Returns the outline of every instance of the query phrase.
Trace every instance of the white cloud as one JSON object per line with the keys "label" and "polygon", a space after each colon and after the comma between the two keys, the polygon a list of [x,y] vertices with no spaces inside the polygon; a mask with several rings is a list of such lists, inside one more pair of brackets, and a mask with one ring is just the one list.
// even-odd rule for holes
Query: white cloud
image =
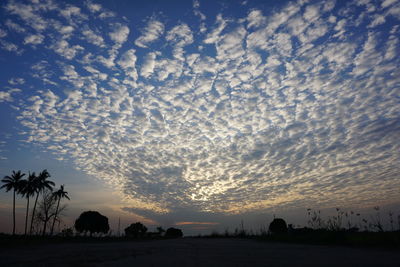
{"label": "white cloud", "polygon": [[198,0],[194,0],[193,3],[193,11],[194,15],[198,17],[200,20],[200,27],[199,29],[200,33],[204,33],[207,29],[204,21],[206,20],[206,16],[200,10],[200,2]]}
{"label": "white cloud", "polygon": [[117,15],[113,12],[109,11],[106,11],[102,12],[99,16],[99,18],[104,19],[114,17]]}
{"label": "white cloud", "polygon": [[166,40],[171,42],[177,46],[182,47],[190,44],[193,43],[193,35],[191,30],[187,24],[181,23],[183,24],[178,25],[174,27],[169,31],[168,31],[166,36]]}
{"label": "white cloud", "polygon": [[219,40],[220,36],[221,33],[226,26],[227,25],[227,21],[223,19],[221,14],[218,14],[216,20],[217,26],[211,33],[207,34],[206,38],[203,43],[210,44],[217,42]]}
{"label": "white cloud", "polygon": [[68,5],[66,8],[62,9],[59,11],[62,16],[71,22],[75,22],[75,20],[81,21],[86,20],[88,19],[87,15],[86,15],[82,13],[80,8],[72,5]]}
{"label": "white cloud", "polygon": [[9,80],[8,83],[12,85],[21,85],[25,83],[25,79],[21,78],[13,78]]}
{"label": "white cloud", "polygon": [[5,23],[6,26],[10,29],[15,31],[19,33],[22,33],[26,31],[25,28],[24,28],[18,24],[9,19],[7,19]]}
{"label": "white cloud", "polygon": [[93,13],[96,13],[101,11],[102,10],[102,6],[100,4],[94,3],[91,1],[86,1],[85,4],[88,9]]}
{"label": "white cloud", "polygon": [[140,46],[138,47],[146,48],[148,44],[153,42],[159,38],[164,32],[164,24],[154,19],[151,19],[143,31],[141,36],[135,40],[135,45]]}
{"label": "white cloud", "polygon": [[397,2],[397,0],[384,0],[381,5],[382,8],[385,8]]}
{"label": "white cloud", "polygon": [[248,14],[247,19],[248,23],[247,27],[249,28],[256,27],[254,28],[259,27],[265,24],[266,22],[266,17],[263,16],[261,11],[259,10],[253,10]]}
{"label": "white cloud", "polygon": [[[38,31],[42,31],[44,30],[49,26],[47,21],[42,17],[36,13],[36,9],[41,7],[41,5],[34,5],[24,4],[13,1],[9,1],[5,7],[8,12],[12,14],[18,15],[23,21],[31,27]],[[48,6],[44,6],[44,8],[51,9],[55,8],[49,4]]]}
{"label": "white cloud", "polygon": [[[40,89],[21,106],[20,120],[31,143],[45,145],[59,158],[72,158],[76,167],[113,185],[116,190],[148,209],[171,210],[189,207],[198,211],[232,212],[276,208],[302,208],[313,205],[322,193],[325,199],[319,205],[326,207],[343,203],[357,204],[378,199],[387,201],[399,198],[392,189],[400,186],[396,178],[400,147],[397,141],[399,130],[397,87],[399,81],[398,26],[389,27],[396,18],[396,4],[386,3],[383,9],[372,2],[362,7],[353,2],[344,6],[335,6],[333,0],[319,3],[289,2],[281,8],[267,10],[253,9],[243,18],[230,18],[220,13],[208,34],[198,34],[195,24],[186,25],[184,21],[171,23],[164,36],[169,45],[160,45],[156,50],[144,52],[143,48],[163,38],[164,25],[153,18],[149,21],[135,42],[139,49],[120,49],[130,34],[125,19],[111,18],[113,25],[97,18],[106,11],[97,7],[79,10],[92,20],[87,25],[80,23],[77,9],[60,7],[70,24],[53,21],[49,34],[43,26],[39,33],[53,41],[51,46],[43,46],[44,52],[60,54],[71,61],[41,62],[32,66],[32,76],[39,79],[47,86],[57,85],[57,89],[51,91]],[[24,22],[28,25],[33,21],[31,13],[45,19],[45,10],[31,6]],[[80,55],[82,36],[99,47]],[[93,29],[94,21],[98,30],[111,26],[110,40],[101,38]],[[366,28],[378,15],[393,16],[381,22],[384,27]],[[15,100],[17,91],[8,88],[2,95],[2,101]],[[24,84],[17,79],[9,79],[9,85]],[[193,1],[193,10],[200,10],[199,1]],[[208,22],[198,13],[200,24]],[[5,12],[17,15],[15,8]],[[359,22],[362,13],[366,21]]]}
{"label": "white cloud", "polygon": [[123,44],[127,39],[130,31],[128,27],[126,25],[118,24],[113,24],[112,27],[113,29],[114,30],[109,33],[110,38],[116,43],[119,44]]}
{"label": "white cloud", "polygon": [[22,50],[15,44],[4,40],[0,40],[0,46],[2,49],[10,52],[14,52],[18,54],[21,54],[23,50]]}
{"label": "white cloud", "polygon": [[78,45],[74,45],[70,46],[70,44],[65,40],[59,40],[50,46],[50,47],[58,54],[70,60],[73,59],[76,55],[80,51],[84,50],[82,46]]}
{"label": "white cloud", "polygon": [[34,45],[41,44],[43,42],[44,38],[44,36],[40,34],[33,34],[26,36],[24,39],[24,44],[27,45],[25,44],[30,44]]}
{"label": "white cloud", "polygon": [[86,28],[82,30],[82,33],[85,38],[87,41],[88,42],[100,47],[105,47],[105,43],[103,37],[97,34],[90,29],[88,28]]}
{"label": "white cloud", "polygon": [[21,91],[21,90],[17,88],[13,88],[6,91],[0,91],[0,103],[3,102],[10,102],[14,101],[13,97],[12,95],[16,93],[20,93]]}
{"label": "white cloud", "polygon": [[1,29],[0,30],[0,38],[2,38],[6,36],[7,36],[7,32],[5,30]]}
{"label": "white cloud", "polygon": [[144,62],[140,71],[140,73],[143,77],[147,78],[153,73],[155,66],[155,61],[157,54],[153,52],[148,54],[147,54],[145,62]]}
{"label": "white cloud", "polygon": [[137,72],[135,67],[137,58],[135,54],[135,49],[130,49],[123,54],[117,63],[125,72],[126,75],[129,76],[135,80],[137,79]]}
{"label": "white cloud", "polygon": [[121,69],[135,68],[135,66],[137,58],[135,54],[135,50],[134,49],[130,49],[123,54],[118,62],[118,64],[123,68]]}

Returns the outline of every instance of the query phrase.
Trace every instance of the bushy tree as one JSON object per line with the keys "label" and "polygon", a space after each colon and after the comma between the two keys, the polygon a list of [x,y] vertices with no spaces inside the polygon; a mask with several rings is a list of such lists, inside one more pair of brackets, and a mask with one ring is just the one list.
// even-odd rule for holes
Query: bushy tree
{"label": "bushy tree", "polygon": [[285,220],[284,220],[280,218],[276,218],[270,223],[269,228],[269,232],[271,232],[273,234],[278,234],[287,233],[288,229]]}
{"label": "bushy tree", "polygon": [[89,232],[91,237],[93,233],[102,233],[106,234],[109,230],[110,229],[107,217],[100,214],[99,212],[95,211],[85,211],[87,212],[83,212],[75,222],[74,226],[77,232],[82,233],[83,231],[86,235],[87,232]]}
{"label": "bushy tree", "polygon": [[146,234],[147,230],[147,227],[142,224],[143,223],[137,222],[132,224],[126,228],[125,229],[125,234],[127,237],[131,237],[135,238],[142,237]]}
{"label": "bushy tree", "polygon": [[179,238],[183,236],[183,233],[181,229],[173,228],[171,227],[166,230],[165,237],[170,238]]}

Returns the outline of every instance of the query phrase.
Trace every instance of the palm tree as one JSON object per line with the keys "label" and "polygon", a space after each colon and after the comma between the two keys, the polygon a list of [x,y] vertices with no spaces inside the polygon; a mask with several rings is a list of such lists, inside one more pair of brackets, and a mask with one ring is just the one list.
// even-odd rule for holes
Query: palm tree
{"label": "palm tree", "polygon": [[53,235],[54,227],[56,219],[58,215],[58,211],[61,198],[67,198],[69,200],[71,199],[68,196],[68,192],[64,191],[64,185],[62,185],[61,184],[60,189],[56,190],[58,191],[53,192],[53,197],[58,200],[56,210],[54,217],[50,235]]}
{"label": "palm tree", "polygon": [[36,189],[35,183],[36,177],[35,172],[31,173],[33,174],[29,173],[27,180],[22,180],[21,185],[20,192],[22,195],[22,196],[27,198],[26,218],[25,221],[25,236],[27,233],[28,218],[29,210],[29,203],[30,197],[34,196]]}
{"label": "palm tree", "polygon": [[43,170],[43,171],[39,173],[40,174],[35,178],[36,197],[32,213],[31,223],[30,230],[30,234],[32,234],[33,228],[33,219],[34,221],[36,207],[39,195],[43,190],[47,188],[48,189],[52,191],[55,184],[55,183],[49,180],[46,179],[50,177],[50,175],[46,169]]}
{"label": "palm tree", "polygon": [[22,178],[25,174],[20,172],[20,170],[16,172],[13,169],[13,172],[11,176],[5,176],[1,181],[4,183],[0,188],[6,188],[6,192],[11,191],[9,190],[13,189],[13,235],[15,235],[15,194],[19,192],[21,185]]}

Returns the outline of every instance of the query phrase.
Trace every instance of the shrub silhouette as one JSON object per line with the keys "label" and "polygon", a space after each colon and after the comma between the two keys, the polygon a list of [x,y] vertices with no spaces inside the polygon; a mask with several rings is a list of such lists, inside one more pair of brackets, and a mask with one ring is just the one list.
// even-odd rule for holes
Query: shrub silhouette
{"label": "shrub silhouette", "polygon": [[165,237],[170,238],[179,238],[183,236],[183,233],[181,229],[171,228],[173,227],[166,229]]}
{"label": "shrub silhouette", "polygon": [[134,223],[129,226],[124,230],[127,237],[132,237],[134,238],[143,237],[147,231],[146,225],[145,227],[142,223],[138,222],[135,222],[137,223]]}
{"label": "shrub silhouette", "polygon": [[276,234],[287,233],[288,230],[286,222],[282,219],[280,218],[276,218],[270,223],[269,228],[269,232],[273,233],[271,234]]}
{"label": "shrub silhouette", "polygon": [[74,226],[76,230],[80,233],[84,232],[85,234],[89,231],[91,237],[93,233],[102,233],[106,234],[109,230],[109,226],[108,219],[107,217],[100,214],[99,212],[95,211],[87,211],[82,213],[76,221]]}

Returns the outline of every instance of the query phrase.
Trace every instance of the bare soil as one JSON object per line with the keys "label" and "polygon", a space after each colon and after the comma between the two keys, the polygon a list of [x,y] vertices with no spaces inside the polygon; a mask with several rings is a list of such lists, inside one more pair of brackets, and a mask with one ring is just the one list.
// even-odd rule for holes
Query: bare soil
{"label": "bare soil", "polygon": [[0,266],[205,266],[209,267],[216,266],[314,266],[400,266],[400,249],[359,248],[307,245],[264,242],[245,239],[219,239],[183,238],[184,239],[127,242],[89,243],[74,243],[46,244],[30,246],[1,248],[0,255]]}

